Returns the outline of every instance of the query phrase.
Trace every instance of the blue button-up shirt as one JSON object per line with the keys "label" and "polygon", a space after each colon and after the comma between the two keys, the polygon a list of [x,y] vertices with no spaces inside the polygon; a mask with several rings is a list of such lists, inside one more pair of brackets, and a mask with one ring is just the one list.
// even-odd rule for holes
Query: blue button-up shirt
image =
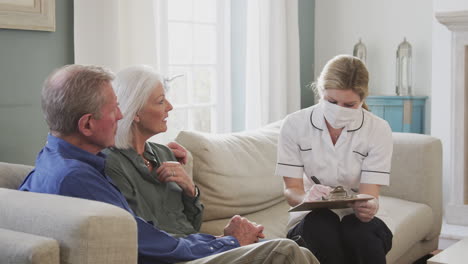
{"label": "blue button-up shirt", "polygon": [[47,144],[40,152],[37,158],[35,169],[29,174],[20,187],[20,190],[68,196],[93,200],[109,203],[124,209],[136,217],[138,232],[138,247],[139,263],[171,263],[196,259],[233,249],[239,246],[238,240],[231,236],[217,238],[211,235],[203,234],[195,234],[180,238],[175,238],[151,225],[140,218],[135,216],[124,197],[113,183],[111,179],[105,175],[105,156],[102,152],[95,155],[79,148],[55,136],[49,135]]}

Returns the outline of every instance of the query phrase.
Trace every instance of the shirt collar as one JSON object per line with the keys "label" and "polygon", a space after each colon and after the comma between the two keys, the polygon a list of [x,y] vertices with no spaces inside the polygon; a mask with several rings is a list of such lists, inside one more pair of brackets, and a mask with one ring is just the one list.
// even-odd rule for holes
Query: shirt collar
{"label": "shirt collar", "polygon": [[[310,116],[310,121],[312,126],[317,129],[322,131],[325,125],[325,120],[323,110],[321,106],[320,108],[320,104],[316,104],[312,109]],[[352,132],[360,129],[362,126],[364,122],[364,115],[365,109],[361,108],[362,114],[359,119],[353,121],[350,125],[346,126],[347,132]]]}
{"label": "shirt collar", "polygon": [[[119,152],[125,157],[132,163],[134,167],[144,179],[150,182],[155,183],[153,182],[160,183],[155,176],[157,171],[154,169],[150,172],[146,166],[144,161],[134,148],[130,147],[131,148],[121,149],[113,147],[112,150]],[[152,149],[149,143],[145,141],[145,150],[143,154],[146,159],[152,161],[154,166],[158,167],[161,165],[161,161]]]}
{"label": "shirt collar", "polygon": [[145,153],[147,154],[149,154],[144,156],[147,157],[149,155],[152,158],[156,157],[156,156],[153,150],[150,146],[148,142],[145,142]]}
{"label": "shirt collar", "polygon": [[[134,163],[137,164],[144,164],[143,160],[133,148],[122,149],[114,148],[116,150],[123,154],[125,156]],[[150,146],[148,142],[145,142],[145,150],[143,154],[147,160],[150,160],[154,162],[159,166],[160,162],[157,157],[157,156],[154,152]]]}
{"label": "shirt collar", "polygon": [[60,138],[54,136],[49,133],[47,139],[46,146],[51,149],[54,149],[66,158],[75,159],[88,164],[96,169],[103,174],[104,174],[105,165],[105,161],[106,155],[100,151],[96,155],[82,149]]}

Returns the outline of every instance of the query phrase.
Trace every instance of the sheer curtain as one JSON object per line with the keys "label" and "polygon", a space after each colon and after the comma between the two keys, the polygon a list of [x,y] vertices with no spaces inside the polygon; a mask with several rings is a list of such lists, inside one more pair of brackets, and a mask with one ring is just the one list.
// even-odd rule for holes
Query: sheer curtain
{"label": "sheer curtain", "polygon": [[253,129],[283,118],[289,113],[300,109],[300,71],[299,48],[298,7],[298,0],[247,0],[247,7],[246,82],[246,104],[245,129]]}
{"label": "sheer curtain", "polygon": [[[245,44],[246,50],[245,69],[245,129],[252,129],[283,118],[289,113],[296,111],[300,108],[300,78],[298,12],[298,0],[246,0],[246,6],[247,10],[246,21],[247,26]],[[74,19],[75,63],[82,64],[93,64],[106,66],[115,71],[134,64],[148,64],[160,71],[164,71],[167,60],[167,43],[163,40],[168,36],[167,27],[161,26],[161,21],[167,20],[167,2],[163,0],[140,0],[136,1],[122,0],[74,0]]]}
{"label": "sheer curtain", "polygon": [[74,33],[75,55],[75,63],[80,64],[92,64],[105,66],[115,71],[134,64],[148,64],[160,70],[160,66],[158,49],[159,44],[157,31],[160,6],[160,1],[154,0],[140,0],[136,1],[120,0],[74,0]]}

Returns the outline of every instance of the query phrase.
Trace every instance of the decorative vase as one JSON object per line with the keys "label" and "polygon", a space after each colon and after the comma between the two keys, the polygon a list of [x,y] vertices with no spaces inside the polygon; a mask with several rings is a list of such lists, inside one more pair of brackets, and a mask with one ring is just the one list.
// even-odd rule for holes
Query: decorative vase
{"label": "decorative vase", "polygon": [[363,42],[362,42],[360,38],[359,41],[357,44],[355,44],[353,51],[353,56],[354,56],[360,59],[366,64],[367,55],[367,51],[366,47]]}
{"label": "decorative vase", "polygon": [[412,48],[409,42],[408,43],[405,37],[404,40],[398,47],[396,54],[396,94],[400,96],[408,96],[412,95]]}

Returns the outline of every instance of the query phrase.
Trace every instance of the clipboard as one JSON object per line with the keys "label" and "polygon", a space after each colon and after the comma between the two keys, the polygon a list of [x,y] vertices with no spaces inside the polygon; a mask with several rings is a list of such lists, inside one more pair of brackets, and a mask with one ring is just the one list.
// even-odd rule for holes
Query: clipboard
{"label": "clipboard", "polygon": [[365,201],[373,199],[372,197],[363,197],[359,198],[355,197],[356,198],[333,199],[335,200],[319,200],[311,202],[302,203],[296,206],[289,209],[288,212],[303,211],[309,211],[315,209],[321,208],[336,209],[349,208],[348,204],[352,202],[359,201]]}

